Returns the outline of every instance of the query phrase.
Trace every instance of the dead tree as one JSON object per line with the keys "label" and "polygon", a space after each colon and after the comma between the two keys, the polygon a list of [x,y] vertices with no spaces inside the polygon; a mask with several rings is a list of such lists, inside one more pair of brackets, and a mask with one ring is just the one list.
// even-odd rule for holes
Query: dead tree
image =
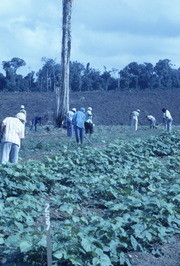
{"label": "dead tree", "polygon": [[62,0],[62,38],[61,59],[61,68],[60,83],[56,88],[56,123],[60,128],[65,117],[66,112],[69,110],[69,89],[70,83],[69,79],[70,67],[70,63],[71,41],[71,20],[72,4],[72,0]]}

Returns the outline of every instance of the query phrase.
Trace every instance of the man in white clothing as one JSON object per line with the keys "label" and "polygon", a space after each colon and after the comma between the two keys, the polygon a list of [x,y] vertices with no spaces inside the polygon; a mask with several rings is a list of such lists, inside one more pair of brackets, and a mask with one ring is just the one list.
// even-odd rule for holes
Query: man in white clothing
{"label": "man in white clothing", "polygon": [[7,117],[2,121],[1,128],[1,132],[3,132],[3,134],[1,142],[1,153],[0,164],[4,164],[9,162],[14,163],[18,163],[18,157],[21,139],[24,138],[24,123],[26,119],[25,114],[21,113],[17,113],[16,117]]}
{"label": "man in white clothing", "polygon": [[73,108],[67,112],[66,116],[66,120],[67,134],[68,137],[72,137],[73,135],[73,128],[72,119],[74,115],[76,112],[76,108]]}
{"label": "man in white clothing", "polygon": [[25,107],[26,106],[22,105],[21,104],[19,113],[23,113],[25,116],[25,121],[23,122],[24,126],[24,135],[25,133],[25,126],[27,114],[25,108]]}
{"label": "man in white clothing", "polygon": [[131,125],[131,129],[135,131],[137,131],[138,125],[138,120],[140,112],[140,111],[138,108],[137,110],[132,112],[130,115]]}
{"label": "man in white clothing", "polygon": [[165,127],[167,130],[167,131],[171,132],[172,128],[172,125],[173,119],[169,111],[170,110],[168,110],[164,108],[162,110],[163,114],[163,118],[165,126]]}

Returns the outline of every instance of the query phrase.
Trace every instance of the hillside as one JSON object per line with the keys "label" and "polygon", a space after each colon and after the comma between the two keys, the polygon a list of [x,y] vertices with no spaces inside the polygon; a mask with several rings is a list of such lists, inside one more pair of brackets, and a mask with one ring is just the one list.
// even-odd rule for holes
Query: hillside
{"label": "hillside", "polygon": [[[97,91],[89,92],[78,92],[70,94],[70,107],[76,107],[76,108],[92,106],[94,115],[94,123],[97,125],[129,125],[129,114],[134,110],[138,108],[141,110],[140,117],[140,125],[148,125],[146,115],[151,114],[157,118],[157,123],[162,123],[162,114],[161,110],[163,107],[169,109],[174,119],[174,124],[180,124],[180,90],[172,90],[134,91],[128,90],[130,91],[117,91],[101,92]],[[49,120],[51,123],[55,106],[55,93],[26,93],[0,93],[0,120],[4,119],[7,116],[15,115],[19,110],[21,104],[25,105],[27,112],[27,120],[29,121],[36,115],[48,114]]]}

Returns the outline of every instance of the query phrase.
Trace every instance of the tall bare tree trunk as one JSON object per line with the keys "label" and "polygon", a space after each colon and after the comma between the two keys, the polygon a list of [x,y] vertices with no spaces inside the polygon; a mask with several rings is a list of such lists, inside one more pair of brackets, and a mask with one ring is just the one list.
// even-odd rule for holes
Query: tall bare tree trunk
{"label": "tall bare tree trunk", "polygon": [[62,8],[63,12],[62,17],[62,38],[61,59],[61,67],[60,86],[56,88],[56,122],[59,127],[61,126],[63,121],[65,117],[66,112],[69,110],[69,77],[70,61],[71,41],[71,16],[72,4],[72,0],[62,0]]}

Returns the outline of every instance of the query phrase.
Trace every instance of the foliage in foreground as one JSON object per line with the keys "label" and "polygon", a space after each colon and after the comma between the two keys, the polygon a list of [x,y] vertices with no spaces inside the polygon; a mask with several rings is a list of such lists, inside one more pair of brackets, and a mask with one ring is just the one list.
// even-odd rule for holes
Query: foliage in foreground
{"label": "foliage in foreground", "polygon": [[0,167],[1,180],[0,191],[0,208],[1,214],[0,237],[0,261],[22,261],[36,265],[46,265],[46,241],[44,217],[45,202],[50,202],[51,210],[51,235],[53,259],[54,265],[131,265],[127,255],[128,251],[138,250],[143,251],[150,250],[154,253],[158,252],[153,249],[153,243],[166,241],[166,237],[179,232],[179,221],[178,204],[180,199],[178,173],[180,161],[179,157],[179,133],[169,134],[165,133],[158,137],[153,137],[143,141],[139,140],[128,142],[117,140],[100,150],[88,147],[80,147],[75,151],[65,146],[61,154],[50,158],[46,158],[45,162],[30,161],[23,165],[12,165],[8,164]]}

